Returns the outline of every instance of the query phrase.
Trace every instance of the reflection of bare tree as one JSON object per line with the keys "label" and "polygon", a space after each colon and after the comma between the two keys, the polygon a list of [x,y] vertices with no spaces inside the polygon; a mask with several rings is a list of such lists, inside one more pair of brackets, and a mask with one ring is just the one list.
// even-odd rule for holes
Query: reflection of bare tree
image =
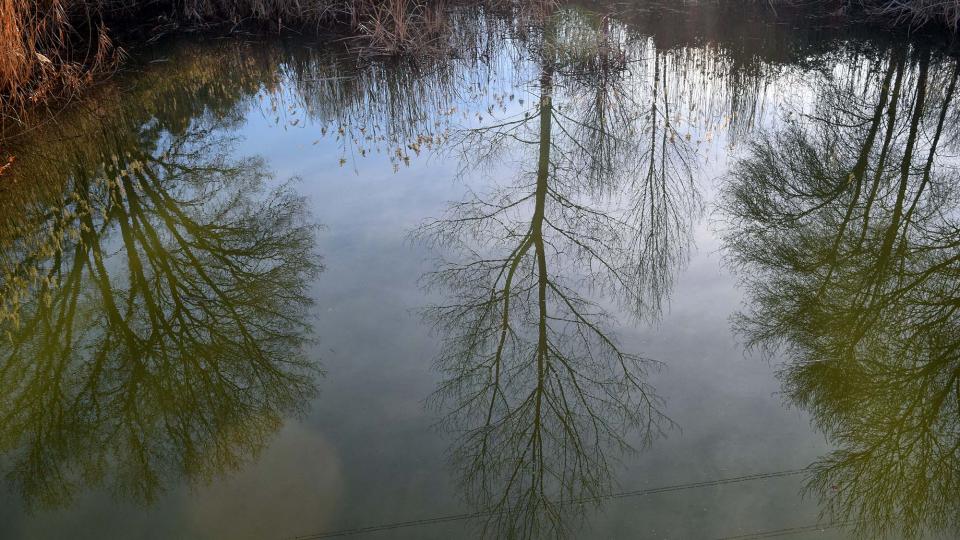
{"label": "reflection of bare tree", "polygon": [[[453,302],[425,310],[446,340],[438,365],[445,378],[434,399],[447,413],[445,425],[460,436],[452,455],[470,502],[484,510],[486,535],[511,538],[563,535],[583,508],[570,502],[603,496],[611,482],[611,460],[630,447],[633,436],[647,445],[669,422],[659,410],[659,400],[646,381],[647,372],[658,364],[620,348],[611,330],[614,318],[598,303],[582,295],[587,290],[616,301],[635,316],[655,319],[666,290],[663,280],[649,281],[649,268],[672,266],[686,255],[687,230],[679,230],[697,207],[696,194],[682,170],[661,170],[674,164],[638,150],[651,135],[641,124],[647,108],[637,110],[633,101],[623,99],[632,80],[622,54],[603,25],[589,33],[584,21],[563,12],[551,20],[540,48],[539,100],[532,110],[489,127],[465,132],[461,143],[484,163],[519,147],[537,165],[486,197],[475,196],[452,207],[446,217],[423,225],[419,236],[457,256],[427,277],[428,282],[449,294]],[[655,242],[677,254],[674,259],[646,260],[659,254],[643,247]],[[660,219],[664,213],[683,207],[688,210],[683,219]],[[664,150],[657,132],[654,152],[681,151],[677,145]],[[575,99],[557,99],[563,85]],[[616,206],[626,192],[629,205]],[[653,95],[654,114],[660,99]],[[586,42],[593,48],[573,48]]]}
{"label": "reflection of bare tree", "polygon": [[50,167],[70,172],[65,189],[25,216],[16,227],[20,240],[2,259],[2,328],[7,337],[0,349],[0,444],[12,481],[28,501],[53,506],[69,500],[82,486],[104,484],[118,493],[144,501],[155,497],[175,475],[198,481],[237,467],[265,443],[286,415],[297,410],[312,391],[315,368],[302,352],[308,328],[304,318],[309,302],[305,284],[319,269],[313,250],[313,226],[306,222],[303,201],[284,188],[266,194],[262,188],[267,173],[259,160],[231,160],[231,141],[201,122],[176,133],[166,132],[153,139],[125,124],[107,123],[89,149],[84,138]]}
{"label": "reflection of bare tree", "polygon": [[960,197],[956,163],[945,149],[956,117],[955,97],[960,66],[952,61],[935,63],[927,51],[918,51],[912,64],[902,51],[894,51],[859,70],[839,74],[817,87],[820,98],[808,127],[792,127],[753,145],[750,156],[737,166],[725,203],[734,223],[727,236],[734,260],[744,268],[752,306],[739,323],[751,343],[788,354],[782,377],[789,398],[805,407],[839,449],[819,460],[808,486],[825,500],[829,513],[852,522],[858,535],[870,538],[891,534],[906,537],[960,529],[960,330],[960,224],[956,210]]}

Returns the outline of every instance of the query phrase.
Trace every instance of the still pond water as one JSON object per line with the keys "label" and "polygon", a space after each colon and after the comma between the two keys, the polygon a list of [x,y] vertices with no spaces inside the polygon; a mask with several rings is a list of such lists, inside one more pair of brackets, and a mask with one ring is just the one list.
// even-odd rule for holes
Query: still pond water
{"label": "still pond water", "polygon": [[0,327],[0,538],[320,538],[335,533],[365,538],[737,538],[957,537],[960,525],[960,226],[958,63],[934,45],[752,7],[750,12],[714,4],[648,8],[596,5],[562,8],[537,25],[465,9],[451,14],[450,44],[406,60],[362,60],[339,42],[175,39],[136,53],[130,70],[13,142],[17,168],[1,187]]}

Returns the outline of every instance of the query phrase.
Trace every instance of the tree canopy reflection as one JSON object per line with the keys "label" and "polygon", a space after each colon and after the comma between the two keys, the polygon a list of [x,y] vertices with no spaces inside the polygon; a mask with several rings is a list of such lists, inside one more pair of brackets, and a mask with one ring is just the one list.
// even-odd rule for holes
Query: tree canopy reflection
{"label": "tree canopy reflection", "polygon": [[263,446],[287,415],[297,412],[313,392],[317,367],[302,351],[308,337],[308,279],[320,270],[314,250],[314,226],[308,220],[303,201],[288,188],[264,189],[269,175],[262,160],[233,158],[233,142],[222,127],[231,120],[202,100],[193,100],[189,123],[176,114],[172,123],[159,116],[144,120],[126,109],[82,123],[83,137],[65,136],[58,155],[45,155],[21,174],[35,173],[37,203],[5,221],[3,256],[0,260],[0,329],[0,450],[9,480],[29,504],[55,506],[68,502],[82,489],[101,485],[123,497],[149,502],[178,478],[201,482],[239,466]]}
{"label": "tree canopy reflection", "polygon": [[727,238],[733,260],[741,267],[750,293],[749,308],[737,322],[750,344],[786,354],[781,379],[788,399],[806,409],[837,449],[816,462],[807,487],[822,498],[827,512],[867,539],[883,536],[913,537],[960,528],[960,283],[960,189],[956,157],[958,107],[955,103],[960,65],[920,49],[891,51],[846,70],[835,70],[816,87],[818,98],[805,125],[792,125],[755,143],[733,172],[724,203],[731,220]]}
{"label": "tree canopy reflection", "polygon": [[621,348],[614,333],[616,317],[604,304],[613,304],[638,319],[656,321],[677,268],[685,262],[689,248],[689,226],[700,205],[689,166],[689,147],[670,127],[659,62],[638,67],[627,60],[636,47],[608,19],[564,10],[553,13],[531,45],[539,71],[535,88],[539,96],[531,108],[492,125],[464,131],[458,139],[471,166],[491,167],[515,155],[518,170],[494,188],[451,206],[446,216],[423,224],[417,235],[442,250],[446,261],[425,281],[445,293],[450,302],[425,310],[445,340],[437,366],[445,377],[433,400],[446,414],[443,425],[459,436],[451,453],[468,501],[484,516],[483,535],[501,538],[561,536],[575,526],[584,504],[608,493],[613,463],[621,453],[659,437],[672,422],[661,413],[661,402],[646,377],[659,363]]}

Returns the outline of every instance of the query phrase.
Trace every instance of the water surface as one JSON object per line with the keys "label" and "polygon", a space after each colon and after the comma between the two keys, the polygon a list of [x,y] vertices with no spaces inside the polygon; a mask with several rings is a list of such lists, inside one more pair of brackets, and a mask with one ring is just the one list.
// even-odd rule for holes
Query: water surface
{"label": "water surface", "polygon": [[530,537],[654,538],[956,536],[960,498],[959,217],[957,213],[958,62],[935,44],[753,6],[747,12],[718,5],[629,7],[594,3],[559,8],[543,21],[463,9],[451,14],[450,45],[412,59],[361,59],[346,47],[293,38],[262,41],[174,39],[138,53],[135,67],[12,142],[18,170],[1,187],[0,405],[0,536],[18,538],[312,538],[338,532],[373,538]]}

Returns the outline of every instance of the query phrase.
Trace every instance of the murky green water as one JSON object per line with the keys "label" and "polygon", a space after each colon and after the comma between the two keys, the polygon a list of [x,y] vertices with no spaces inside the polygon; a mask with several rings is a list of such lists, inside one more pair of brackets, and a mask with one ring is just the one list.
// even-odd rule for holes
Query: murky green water
{"label": "murky green water", "polygon": [[304,41],[174,40],[139,54],[138,66],[14,141],[17,174],[0,178],[0,323],[4,335],[0,349],[0,536],[14,538],[319,538],[337,532],[372,538],[572,537],[579,538],[954,537],[960,533],[960,238],[958,62],[930,44],[753,7],[746,11],[715,5],[640,8],[599,5],[560,9],[541,25],[466,10],[452,17],[451,48],[400,61],[362,60],[342,47]]}

